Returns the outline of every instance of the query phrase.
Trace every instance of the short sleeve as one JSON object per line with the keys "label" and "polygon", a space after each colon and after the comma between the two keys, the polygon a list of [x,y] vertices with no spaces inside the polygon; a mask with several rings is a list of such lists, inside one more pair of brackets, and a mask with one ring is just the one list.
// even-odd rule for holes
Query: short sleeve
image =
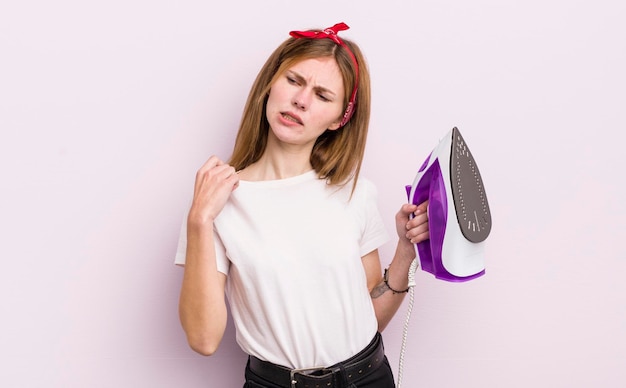
{"label": "short sleeve", "polygon": [[179,235],[177,248],[175,256],[174,264],[184,266],[186,259],[187,234],[186,220],[184,218],[181,226]]}
{"label": "short sleeve", "polygon": [[363,208],[361,210],[363,216],[362,223],[363,221],[360,249],[361,257],[385,244],[389,239],[388,231],[385,226],[380,213],[377,202],[378,194],[376,187],[373,183],[364,179],[359,181],[362,189],[362,197],[360,201]]}
{"label": "short sleeve", "polygon": [[[220,238],[218,233],[214,231],[213,233],[217,267],[218,271],[228,275],[230,263],[226,255],[224,246]],[[174,263],[180,266],[184,266],[186,261],[187,237],[187,223],[185,218],[182,223],[180,230],[177,248]]]}

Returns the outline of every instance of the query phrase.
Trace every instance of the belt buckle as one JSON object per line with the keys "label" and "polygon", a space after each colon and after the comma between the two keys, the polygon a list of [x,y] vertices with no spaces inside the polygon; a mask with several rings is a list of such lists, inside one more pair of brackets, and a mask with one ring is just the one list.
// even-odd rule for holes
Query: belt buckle
{"label": "belt buckle", "polygon": [[297,382],[295,379],[295,375],[298,374],[307,375],[307,374],[303,372],[311,372],[313,371],[327,369],[324,367],[313,367],[309,368],[302,368],[294,369],[290,370],[290,378],[291,388],[297,388],[296,386]]}

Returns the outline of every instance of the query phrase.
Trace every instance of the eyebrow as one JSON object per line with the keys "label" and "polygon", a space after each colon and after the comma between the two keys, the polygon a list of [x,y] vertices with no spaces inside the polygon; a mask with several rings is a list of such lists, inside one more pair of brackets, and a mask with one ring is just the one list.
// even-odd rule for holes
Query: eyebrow
{"label": "eyebrow", "polygon": [[[306,85],[307,83],[304,77],[298,73],[293,70],[287,70],[287,72],[286,73],[295,78],[298,82]],[[328,94],[333,97],[336,97],[337,94],[331,90],[325,87],[321,86],[315,86],[314,89],[318,91],[323,93]]]}

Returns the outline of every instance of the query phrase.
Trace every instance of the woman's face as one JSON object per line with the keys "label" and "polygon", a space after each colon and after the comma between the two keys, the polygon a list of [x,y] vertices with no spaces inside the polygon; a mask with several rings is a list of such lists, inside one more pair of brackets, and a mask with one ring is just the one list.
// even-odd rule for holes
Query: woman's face
{"label": "woman's face", "polygon": [[266,114],[271,130],[270,136],[274,136],[279,141],[286,144],[312,146],[317,138],[327,130],[334,130],[339,128],[343,112],[344,90],[343,80],[338,66],[334,58],[319,58],[302,60],[286,70],[284,74],[280,75],[271,87],[266,108]]}

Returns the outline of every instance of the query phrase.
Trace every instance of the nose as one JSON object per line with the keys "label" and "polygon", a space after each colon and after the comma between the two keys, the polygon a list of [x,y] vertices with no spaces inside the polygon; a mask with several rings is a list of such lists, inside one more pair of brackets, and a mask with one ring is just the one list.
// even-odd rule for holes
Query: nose
{"label": "nose", "polygon": [[303,89],[295,93],[293,97],[292,104],[297,108],[304,111],[308,108],[310,102],[310,98],[307,94],[306,90]]}

